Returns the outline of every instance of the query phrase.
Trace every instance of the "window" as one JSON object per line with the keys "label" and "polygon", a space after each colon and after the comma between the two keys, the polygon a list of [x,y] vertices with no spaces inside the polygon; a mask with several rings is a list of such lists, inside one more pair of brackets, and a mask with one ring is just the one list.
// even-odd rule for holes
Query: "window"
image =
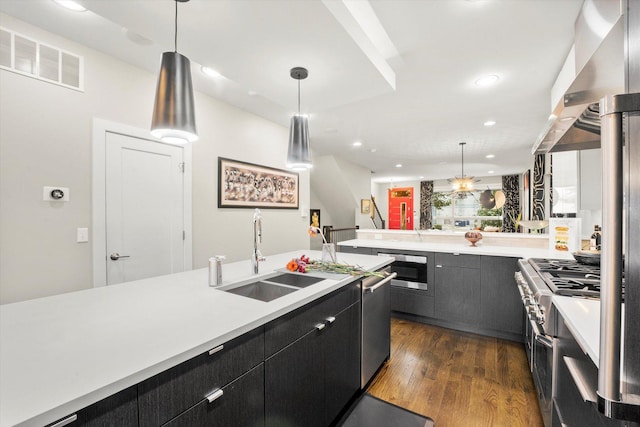
{"label": "window", "polygon": [[68,52],[63,51],[55,47],[46,45],[16,33],[4,28],[0,28],[0,69],[6,70],[69,88],[83,91],[83,58]]}
{"label": "window", "polygon": [[[501,228],[502,224],[502,208],[489,208],[483,207],[481,202],[483,194],[486,190],[463,193],[466,197],[458,196],[454,193],[448,192],[435,192],[432,212],[434,228],[445,230],[465,230],[489,227],[488,231],[493,227]],[[490,189],[492,195],[495,194],[496,189]]]}

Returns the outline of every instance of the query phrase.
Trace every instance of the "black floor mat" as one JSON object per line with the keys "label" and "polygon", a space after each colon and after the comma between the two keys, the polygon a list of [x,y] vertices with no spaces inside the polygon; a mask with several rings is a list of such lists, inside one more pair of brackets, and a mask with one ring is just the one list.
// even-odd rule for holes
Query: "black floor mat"
{"label": "black floor mat", "polygon": [[338,425],[338,427],[434,427],[435,425],[432,419],[420,415],[374,397],[365,392],[354,404],[350,411],[348,412]]}

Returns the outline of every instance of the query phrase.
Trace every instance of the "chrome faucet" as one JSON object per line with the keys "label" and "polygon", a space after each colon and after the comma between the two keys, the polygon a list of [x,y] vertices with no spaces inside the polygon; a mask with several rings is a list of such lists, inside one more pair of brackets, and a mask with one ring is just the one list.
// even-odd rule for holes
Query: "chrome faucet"
{"label": "chrome faucet", "polygon": [[260,210],[256,208],[254,212],[253,219],[253,251],[251,260],[252,266],[252,270],[253,274],[259,274],[259,262],[267,259],[262,256],[258,248],[258,243],[262,243],[262,218]]}

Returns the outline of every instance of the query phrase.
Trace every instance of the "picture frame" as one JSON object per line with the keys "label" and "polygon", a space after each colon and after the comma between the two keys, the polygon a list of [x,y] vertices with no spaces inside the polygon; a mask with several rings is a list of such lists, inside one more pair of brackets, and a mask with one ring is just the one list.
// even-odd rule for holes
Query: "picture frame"
{"label": "picture frame", "polygon": [[370,214],[371,212],[371,200],[369,199],[361,199],[361,213],[364,214]]}
{"label": "picture frame", "polygon": [[322,228],[321,221],[321,214],[320,209],[310,209],[310,217],[309,215],[310,221],[310,226],[316,227],[321,229]]}
{"label": "picture frame", "polygon": [[299,205],[299,177],[297,173],[271,167],[226,158],[218,157],[218,208],[257,208],[280,209],[297,209]]}

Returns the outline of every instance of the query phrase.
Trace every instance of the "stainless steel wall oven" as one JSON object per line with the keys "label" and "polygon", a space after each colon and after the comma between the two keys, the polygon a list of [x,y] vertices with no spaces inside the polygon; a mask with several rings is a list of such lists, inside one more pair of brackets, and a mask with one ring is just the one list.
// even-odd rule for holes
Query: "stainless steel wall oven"
{"label": "stainless steel wall oven", "polygon": [[392,286],[423,290],[427,290],[428,284],[428,256],[407,254],[383,253],[378,253],[378,256],[387,256],[396,259],[391,266],[391,271],[397,274],[396,278],[391,281]]}

